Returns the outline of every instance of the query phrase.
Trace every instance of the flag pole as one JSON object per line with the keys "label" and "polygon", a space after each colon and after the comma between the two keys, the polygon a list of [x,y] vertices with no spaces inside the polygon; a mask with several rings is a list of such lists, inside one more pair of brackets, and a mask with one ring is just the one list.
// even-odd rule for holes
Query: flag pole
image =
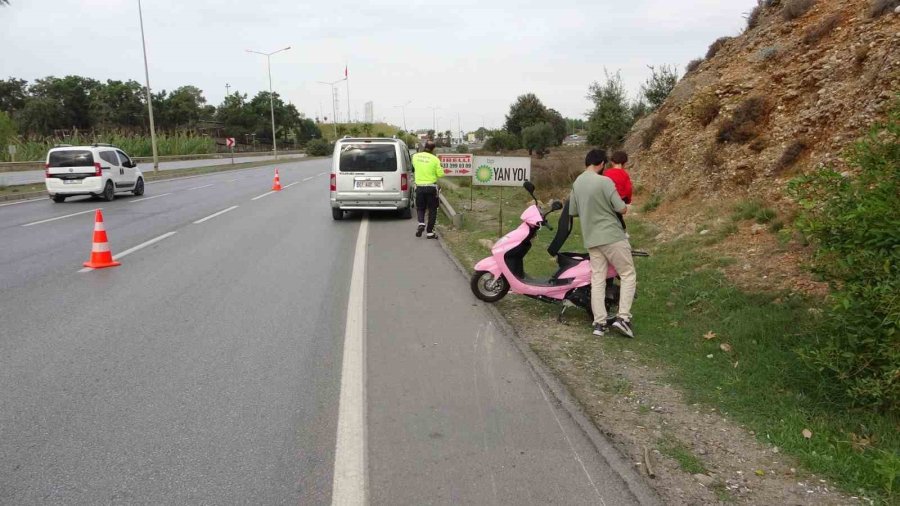
{"label": "flag pole", "polygon": [[350,100],[350,85],[348,67],[348,63],[345,63],[345,78],[347,82],[347,98],[348,120],[348,124],[352,123],[352,118],[351,116],[352,112],[352,108]]}

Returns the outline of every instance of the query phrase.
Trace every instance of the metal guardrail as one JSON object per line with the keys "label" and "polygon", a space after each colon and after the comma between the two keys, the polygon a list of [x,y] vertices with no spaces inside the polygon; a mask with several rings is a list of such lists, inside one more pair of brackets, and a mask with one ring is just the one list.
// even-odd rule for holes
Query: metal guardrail
{"label": "metal guardrail", "polygon": [[[22,162],[0,162],[0,173],[5,172],[13,172],[35,170],[43,170],[45,161],[24,161]],[[182,161],[200,159],[229,159],[232,157],[231,153],[210,153],[208,154],[184,155],[176,155],[162,156],[158,157],[160,161]],[[234,158],[271,155],[272,151],[265,151],[261,152],[243,152],[234,154]],[[151,157],[132,157],[137,163],[151,163],[154,159]],[[284,151],[279,153],[279,156],[286,155],[291,155],[304,154],[304,151]]]}

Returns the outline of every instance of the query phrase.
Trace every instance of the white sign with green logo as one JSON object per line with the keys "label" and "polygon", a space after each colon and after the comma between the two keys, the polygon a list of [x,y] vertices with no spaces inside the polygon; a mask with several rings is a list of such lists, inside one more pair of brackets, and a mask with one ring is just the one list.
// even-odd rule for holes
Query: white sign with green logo
{"label": "white sign with green logo", "polygon": [[531,157],[509,157],[475,156],[473,165],[474,169],[473,180],[473,185],[490,186],[498,186],[521,187],[524,182],[530,180],[531,162]]}

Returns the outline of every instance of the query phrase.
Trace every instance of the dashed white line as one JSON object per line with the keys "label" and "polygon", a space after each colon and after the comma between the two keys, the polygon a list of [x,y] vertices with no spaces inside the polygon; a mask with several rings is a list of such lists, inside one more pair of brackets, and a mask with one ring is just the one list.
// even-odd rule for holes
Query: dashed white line
{"label": "dashed white line", "polygon": [[293,182],[295,183],[291,183],[284,186],[283,189],[286,189],[299,183],[300,182]]}
{"label": "dashed white line", "polygon": [[143,201],[162,197],[173,194],[175,192],[167,192],[169,193],[165,193],[148,197],[140,198],[135,200],[131,200],[130,203],[135,203]]}
{"label": "dashed white line", "polygon": [[214,218],[235,209],[240,206],[236,205],[217,212],[204,218],[198,220],[193,222],[195,224],[199,224]]}
{"label": "dashed white line", "polygon": [[346,319],[336,444],[333,478],[332,505],[362,505],[367,504],[366,403],[365,370],[365,290],[368,217],[364,215],[359,229],[351,277]]}
{"label": "dashed white line", "polygon": [[85,211],[47,219],[33,222],[21,225],[23,227],[27,227],[39,224],[55,221],[67,218],[94,212],[97,210],[95,209],[91,209]]}
{"label": "dashed white line", "polygon": [[[132,253],[156,243],[176,234],[176,231],[172,231],[147,241],[124,251],[118,254],[113,256],[113,260],[118,260]],[[91,268],[84,268],[77,272],[81,273],[95,270]]]}
{"label": "dashed white line", "polygon": [[206,185],[200,186],[186,189],[189,191],[192,190],[195,190],[210,187],[215,185],[213,184],[208,184]]}
{"label": "dashed white line", "polygon": [[304,182],[308,181],[314,178],[316,176],[309,176],[311,177],[306,177],[308,178],[303,179],[303,183]]}
{"label": "dashed white line", "polygon": [[252,198],[251,200],[254,201],[275,193],[275,190],[262,194]]}
{"label": "dashed white line", "polygon": [[317,176],[321,176],[329,173],[327,172],[323,172],[318,174],[317,175]]}
{"label": "dashed white line", "polygon": [[0,207],[2,207],[20,204],[27,203],[31,202],[44,201],[47,199],[45,198],[38,198],[34,199],[31,199],[21,200],[13,202],[8,203],[0,204]]}

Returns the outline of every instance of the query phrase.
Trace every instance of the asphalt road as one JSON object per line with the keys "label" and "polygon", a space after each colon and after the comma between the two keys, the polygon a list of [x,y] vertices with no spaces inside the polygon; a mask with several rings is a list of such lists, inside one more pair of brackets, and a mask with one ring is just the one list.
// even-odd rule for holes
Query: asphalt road
{"label": "asphalt road", "polygon": [[[44,171],[40,170],[32,170],[30,171],[24,171],[4,172],[0,173],[0,183],[7,185],[15,185],[43,183],[44,179]],[[227,164],[231,162],[231,158],[212,158],[210,159],[200,159],[160,162],[159,167],[161,171],[209,166]],[[274,157],[270,155],[258,156],[235,157],[235,163],[243,163],[270,160]],[[139,163],[138,166],[141,171],[148,172],[153,171],[153,164],[152,163]],[[281,155],[278,159],[291,160],[295,160],[306,155],[300,155],[292,154],[290,155]]]}
{"label": "asphalt road", "polygon": [[[55,205],[48,200],[0,206],[0,498],[0,504],[352,504],[651,504],[654,498],[632,474],[613,472],[616,457],[600,451],[557,402],[489,311],[471,295],[466,282],[437,242],[413,237],[413,223],[390,216],[352,216],[334,223],[327,205],[328,159],[279,165],[285,191],[270,194],[272,166],[150,184],[144,197],[121,197],[110,203],[81,199]],[[121,267],[79,273],[91,249],[92,212],[102,206],[112,252],[121,256]]]}

